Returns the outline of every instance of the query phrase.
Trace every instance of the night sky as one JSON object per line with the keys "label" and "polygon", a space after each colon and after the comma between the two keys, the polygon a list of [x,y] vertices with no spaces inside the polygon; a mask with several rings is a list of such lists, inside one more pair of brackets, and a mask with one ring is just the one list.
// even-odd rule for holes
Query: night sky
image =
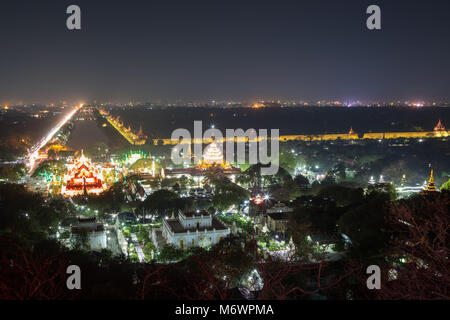
{"label": "night sky", "polygon": [[[344,100],[441,99],[450,100],[450,1],[446,0],[371,0],[251,1],[247,0],[171,1],[35,0],[1,0],[0,8],[0,103],[49,103],[64,99],[70,101],[104,101],[125,102],[130,100],[153,101],[160,99],[205,101],[209,100],[282,99],[335,99]],[[66,27],[66,7],[71,4],[80,5],[82,13],[82,31],[69,31]],[[371,31],[366,28],[366,7],[371,4],[380,5],[382,12],[382,31]]]}

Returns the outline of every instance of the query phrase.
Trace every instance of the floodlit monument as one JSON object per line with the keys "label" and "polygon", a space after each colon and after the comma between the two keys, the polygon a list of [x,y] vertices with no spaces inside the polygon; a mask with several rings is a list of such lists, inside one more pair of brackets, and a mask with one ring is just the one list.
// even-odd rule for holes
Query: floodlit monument
{"label": "floodlit monument", "polygon": [[64,176],[64,184],[62,188],[61,194],[69,197],[86,194],[99,194],[105,190],[101,175],[98,170],[98,169],[93,166],[88,158],[82,153],[80,157],[76,158],[72,163],[68,164],[68,172]]}
{"label": "floodlit monument", "polygon": [[226,175],[232,175],[241,173],[241,169],[234,167],[224,159],[222,150],[221,150],[214,141],[205,148],[203,155],[202,160],[197,163],[194,167],[168,170],[166,172],[167,175],[176,176],[180,176],[184,175],[189,176],[203,176],[209,174],[214,174],[219,176]]}

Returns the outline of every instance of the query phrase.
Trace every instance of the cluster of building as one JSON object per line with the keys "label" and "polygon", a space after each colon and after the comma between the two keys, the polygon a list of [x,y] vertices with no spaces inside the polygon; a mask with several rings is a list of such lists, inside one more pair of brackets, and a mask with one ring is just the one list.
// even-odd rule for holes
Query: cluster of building
{"label": "cluster of building", "polygon": [[[204,210],[197,210],[193,211],[181,211],[169,218],[163,219],[161,227],[152,229],[151,238],[157,249],[169,244],[182,249],[197,246],[206,247],[217,243],[232,232],[220,219]],[[93,194],[99,194],[107,188],[99,168],[95,166],[82,153],[80,157],[74,159],[67,165],[68,170],[63,179],[64,183],[61,193],[66,196]],[[161,176],[176,177],[201,177],[211,174],[231,177],[234,181],[234,176],[241,173],[240,169],[234,167],[224,159],[222,151],[214,141],[205,148],[202,160],[192,167],[187,168],[167,169],[161,172]],[[267,208],[259,217],[255,218],[255,226],[264,232],[270,231],[278,235],[284,236],[288,230],[289,216],[293,209],[285,204],[277,203],[271,207]],[[103,248],[104,238],[102,228],[94,221],[84,221],[80,220],[78,226],[74,227],[72,231],[77,232],[83,228],[89,231],[92,236],[91,248]],[[124,163],[129,167],[141,159],[146,159],[146,155],[140,151],[125,156]],[[440,120],[433,131],[434,135],[445,136],[449,135]],[[433,171],[431,171],[430,179],[423,193],[437,192],[433,177]],[[150,177],[156,177],[155,163],[153,159],[152,169],[139,173]],[[351,127],[346,136],[352,138],[359,137]],[[384,178],[380,177],[379,183],[384,183]],[[375,180],[371,179],[369,183],[376,184]],[[113,123],[119,123],[118,118]],[[139,190],[143,192],[143,187]],[[195,192],[196,188],[191,190]]]}

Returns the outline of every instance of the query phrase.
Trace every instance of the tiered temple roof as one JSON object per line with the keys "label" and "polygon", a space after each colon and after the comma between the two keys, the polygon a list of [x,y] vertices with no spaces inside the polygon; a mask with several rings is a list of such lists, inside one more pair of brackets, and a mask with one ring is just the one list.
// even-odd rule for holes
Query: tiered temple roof
{"label": "tiered temple roof", "polygon": [[202,161],[197,164],[196,168],[202,170],[218,168],[227,169],[231,168],[230,164],[224,160],[222,151],[220,150],[215,142],[210,143],[205,149]]}
{"label": "tiered temple roof", "polygon": [[83,153],[79,158],[75,159],[72,163],[68,165],[69,169],[67,173],[64,178],[65,185],[62,190],[62,194],[67,196],[71,196],[80,195],[86,193],[91,193],[98,194],[104,191],[103,181],[102,183],[101,177],[97,169],[91,164],[89,159],[85,157]]}

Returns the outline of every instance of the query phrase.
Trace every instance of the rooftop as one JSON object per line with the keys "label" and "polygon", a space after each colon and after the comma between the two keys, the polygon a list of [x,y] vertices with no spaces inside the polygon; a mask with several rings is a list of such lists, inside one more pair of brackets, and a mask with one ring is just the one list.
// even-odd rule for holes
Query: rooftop
{"label": "rooftop", "polygon": [[103,224],[99,223],[96,222],[96,218],[94,217],[92,218],[78,218],[78,224],[72,227],[71,230],[74,233],[76,233],[84,230],[90,232],[97,232],[104,231],[104,227]]}
{"label": "rooftop", "polygon": [[164,221],[168,224],[168,225],[171,231],[175,233],[184,233],[188,231],[191,232],[195,232],[198,230],[199,232],[207,230],[207,231],[220,230],[227,230],[228,228],[216,217],[212,217],[212,225],[207,227],[203,226],[198,228],[194,227],[190,228],[184,228],[183,226],[178,219],[168,219]]}
{"label": "rooftop", "polygon": [[203,209],[201,210],[183,211],[180,213],[182,214],[186,217],[199,217],[204,216],[202,217],[209,216],[211,215],[205,210]]}

